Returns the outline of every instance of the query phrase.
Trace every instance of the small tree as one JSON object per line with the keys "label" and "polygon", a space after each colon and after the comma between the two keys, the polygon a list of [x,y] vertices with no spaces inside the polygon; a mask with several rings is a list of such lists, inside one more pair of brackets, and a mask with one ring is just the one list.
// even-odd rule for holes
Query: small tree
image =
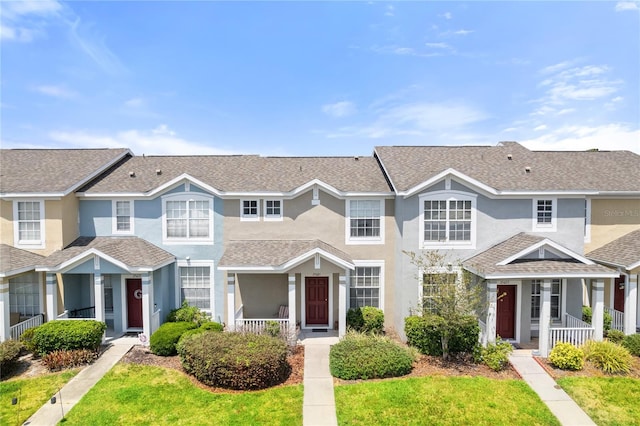
{"label": "small tree", "polygon": [[446,362],[449,357],[449,341],[459,327],[462,318],[466,316],[472,316],[476,317],[482,305],[481,300],[481,287],[474,282],[471,274],[463,269],[459,260],[454,264],[448,261],[446,256],[437,251],[426,251],[421,254],[403,252],[410,257],[410,262],[418,268],[419,280],[423,289],[423,297],[416,310],[420,315],[436,315],[444,320],[437,323],[441,339],[443,358]]}

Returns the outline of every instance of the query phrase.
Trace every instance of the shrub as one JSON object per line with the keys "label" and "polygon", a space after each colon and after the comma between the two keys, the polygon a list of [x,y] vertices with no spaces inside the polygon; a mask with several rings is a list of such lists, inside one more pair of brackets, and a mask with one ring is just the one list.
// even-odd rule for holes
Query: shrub
{"label": "shrub", "polygon": [[210,317],[206,313],[202,311],[197,307],[193,306],[189,306],[187,301],[183,301],[182,307],[175,309],[171,310],[167,316],[166,322],[194,322],[199,326],[203,324],[211,321]]}
{"label": "shrub", "polygon": [[625,337],[621,345],[628,349],[631,354],[635,356],[640,356],[640,334],[635,334],[626,336]]}
{"label": "shrub", "polygon": [[586,360],[591,362],[606,373],[612,374],[619,373],[629,373],[632,359],[630,353],[626,348],[609,341],[587,341],[582,348],[584,352]]}
{"label": "shrub", "polygon": [[617,344],[621,344],[625,337],[625,335],[623,331],[613,329],[608,331],[607,335],[607,339],[612,342]]}
{"label": "shrub", "polygon": [[35,331],[38,327],[32,327],[30,328],[25,330],[20,337],[20,340],[24,346],[24,347],[27,351],[31,353],[35,353],[36,351],[35,343],[33,342],[33,338]]}
{"label": "shrub", "polygon": [[161,325],[152,335],[150,339],[150,348],[152,353],[162,356],[169,356],[177,354],[176,346],[181,336],[188,330],[195,329],[198,325],[193,322],[168,322]]}
{"label": "shrub", "polygon": [[266,321],[264,331],[264,333],[272,337],[280,337],[281,333],[280,324],[280,322],[271,320],[272,321]]}
{"label": "shrub", "polygon": [[489,344],[484,348],[482,350],[482,361],[494,371],[500,371],[508,365],[508,360],[509,354],[514,350],[511,344],[498,339],[495,344]]}
{"label": "shrub", "polygon": [[98,352],[86,349],[77,349],[75,350],[60,350],[54,351],[46,355],[42,359],[42,361],[49,371],[57,371],[92,363],[98,356]]}
{"label": "shrub", "polygon": [[[582,320],[590,324],[592,323],[592,311],[591,307],[587,306],[582,306]],[[611,329],[612,318],[608,311],[604,311],[603,316],[603,326],[605,333]]]}
{"label": "shrub", "polygon": [[42,356],[57,350],[66,350],[85,349],[97,351],[102,342],[102,338],[106,328],[106,323],[93,320],[82,320],[64,321],[54,320],[41,325],[34,330],[33,334],[32,343],[35,348],[35,353]]}
{"label": "shrub", "polygon": [[[405,333],[407,337],[407,342],[412,346],[416,347],[421,353],[429,355],[438,356],[442,355],[442,331],[445,325],[445,320],[441,317],[431,314],[423,316],[412,316],[405,319]],[[450,354],[463,353],[467,353],[472,354],[477,351],[479,344],[478,338],[479,332],[479,326],[476,318],[472,316],[460,316],[454,321],[446,326],[453,326],[454,331],[448,342],[449,350]]]}
{"label": "shrub", "polygon": [[367,306],[364,307],[352,308],[347,312],[347,326],[357,332],[382,334],[384,330],[384,314],[382,310],[378,308]]}
{"label": "shrub", "polygon": [[182,364],[186,371],[194,376],[201,382],[207,385],[242,390],[262,389],[284,382],[290,373],[291,369],[286,359],[287,353],[287,346],[282,340],[266,335],[245,334],[239,333],[218,333],[209,332],[192,335],[184,339],[179,347],[179,352]]}
{"label": "shrub", "polygon": [[332,346],[330,350],[330,370],[332,375],[345,380],[395,377],[407,374],[411,371],[414,358],[410,350],[385,337],[367,334],[362,334],[350,332],[340,342]]}
{"label": "shrub", "polygon": [[582,370],[584,363],[584,353],[581,349],[576,347],[569,343],[557,343],[550,353],[549,356],[549,361],[558,368],[565,370]]}
{"label": "shrub", "polygon": [[12,369],[18,359],[23,348],[23,344],[18,341],[10,339],[0,343],[0,372],[4,371],[8,371]]}
{"label": "shrub", "polygon": [[190,329],[184,332],[179,339],[176,345],[176,352],[180,352],[180,347],[183,343],[185,339],[186,339],[190,336],[207,332],[222,332],[223,328],[222,324],[215,322],[206,322],[199,327],[194,329]]}

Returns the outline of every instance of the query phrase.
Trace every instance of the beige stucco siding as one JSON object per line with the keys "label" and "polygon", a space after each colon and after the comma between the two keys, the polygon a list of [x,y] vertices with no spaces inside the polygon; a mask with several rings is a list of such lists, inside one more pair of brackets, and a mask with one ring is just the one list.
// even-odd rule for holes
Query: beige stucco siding
{"label": "beige stucco siding", "polygon": [[9,245],[13,246],[14,237],[13,232],[13,203],[10,201],[0,200],[0,243]]}
{"label": "beige stucco siding", "polygon": [[640,199],[592,199],[591,203],[590,242],[585,243],[585,253],[592,251],[628,233],[640,228]]}
{"label": "beige stucco siding", "polygon": [[281,305],[288,305],[288,276],[285,274],[264,274],[260,275],[252,274],[237,274],[238,291],[243,305],[243,310],[245,318],[278,318],[278,307]]}

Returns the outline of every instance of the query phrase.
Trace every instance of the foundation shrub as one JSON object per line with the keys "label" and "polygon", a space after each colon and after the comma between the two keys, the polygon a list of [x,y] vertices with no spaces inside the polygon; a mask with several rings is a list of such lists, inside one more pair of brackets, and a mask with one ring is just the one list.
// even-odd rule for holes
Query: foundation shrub
{"label": "foundation shrub", "polygon": [[260,335],[236,333],[214,333],[209,332],[192,335],[183,340],[179,346],[179,353],[183,367],[187,372],[206,385],[231,389],[244,390],[264,389],[284,382],[291,372],[291,368],[287,361],[287,345],[280,339],[265,335]]}
{"label": "foundation shrub", "polygon": [[74,350],[60,350],[54,351],[46,355],[42,359],[42,361],[49,371],[58,371],[92,363],[98,356],[98,352],[86,349],[78,349]]}
{"label": "foundation shrub", "polygon": [[85,349],[93,351],[97,351],[101,344],[103,335],[106,329],[106,323],[93,320],[71,320],[67,321],[55,320],[43,324],[35,328],[31,342],[37,355],[42,356],[55,351],[64,350],[68,350]]}
{"label": "foundation shrub", "polygon": [[[435,315],[428,314],[423,316],[413,316],[405,318],[405,332],[408,344],[417,348],[422,354],[437,356],[441,356],[443,352],[442,347],[442,334],[445,327],[445,321],[442,317]],[[479,326],[476,318],[472,316],[460,316],[449,323],[446,328],[453,329],[453,332],[449,339],[448,343],[449,353],[454,354],[464,353],[473,354],[477,352],[479,344],[478,339],[479,331]]]}
{"label": "foundation shrub", "polygon": [[0,373],[6,371],[10,371],[15,365],[18,359],[23,348],[23,344],[18,341],[10,339],[0,343]]}
{"label": "foundation shrub", "polygon": [[557,343],[551,351],[549,355],[549,361],[556,367],[565,370],[582,370],[585,356],[582,350],[569,343]]}
{"label": "foundation shrub", "polygon": [[498,339],[495,344],[489,344],[481,350],[482,361],[494,371],[502,371],[509,363],[508,356],[514,350],[511,344]]}
{"label": "foundation shrub", "polygon": [[184,332],[179,339],[176,345],[176,350],[179,354],[180,350],[180,347],[187,338],[194,335],[203,333],[208,332],[223,332],[223,325],[219,323],[215,322],[208,322],[203,324],[199,327],[194,329],[190,329]]}
{"label": "foundation shrub", "polygon": [[176,345],[183,334],[189,330],[195,329],[198,325],[194,322],[168,322],[161,325],[152,335],[150,339],[150,348],[152,353],[161,356],[169,356],[176,355]]}
{"label": "foundation shrub", "polygon": [[364,307],[352,308],[347,312],[347,326],[351,329],[357,332],[382,334],[384,330],[384,314],[382,310],[378,308],[367,306]]}
{"label": "foundation shrub", "polygon": [[625,374],[630,371],[632,358],[630,352],[624,347],[609,341],[587,341],[582,348],[586,360],[591,362],[606,373],[611,374]]}
{"label": "foundation shrub", "polygon": [[[591,307],[587,306],[583,306],[582,311],[582,320],[587,323],[592,324],[592,311]],[[606,311],[604,311],[603,316],[603,328],[606,334],[611,328],[612,320],[611,315]]]}
{"label": "foundation shrub", "polygon": [[25,350],[26,350],[31,353],[32,353],[36,352],[36,348],[33,339],[35,331],[38,327],[33,327],[24,331],[20,337],[20,341],[24,346]]}
{"label": "foundation shrub", "polygon": [[624,338],[622,344],[632,355],[636,356],[640,356],[640,334],[629,335]]}
{"label": "foundation shrub", "polygon": [[625,335],[623,331],[613,329],[608,331],[607,335],[607,339],[612,342],[618,344],[622,344],[623,341],[625,337]]}
{"label": "foundation shrub", "polygon": [[183,301],[182,306],[179,308],[171,310],[167,316],[166,322],[192,322],[197,324],[197,326],[201,326],[203,324],[212,321],[208,314],[201,310],[197,307],[193,306],[189,306],[188,301]]}
{"label": "foundation shrub", "polygon": [[346,380],[383,378],[388,377],[396,377],[408,374],[412,369],[414,357],[410,349],[404,347],[388,338],[376,335],[350,332],[340,342],[332,346],[330,350],[330,371],[333,376]]}

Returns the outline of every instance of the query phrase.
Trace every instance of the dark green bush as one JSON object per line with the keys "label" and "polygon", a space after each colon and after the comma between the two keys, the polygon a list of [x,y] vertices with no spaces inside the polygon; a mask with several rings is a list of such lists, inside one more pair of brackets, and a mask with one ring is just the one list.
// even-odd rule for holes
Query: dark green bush
{"label": "dark green bush", "polygon": [[31,353],[35,353],[36,349],[35,345],[33,341],[33,337],[36,329],[37,329],[37,326],[25,330],[20,337],[20,340],[24,346],[24,347],[27,351]]}
{"label": "dark green bush", "polygon": [[182,364],[186,371],[194,376],[201,382],[207,385],[226,388],[243,390],[262,389],[279,384],[285,381],[290,374],[291,368],[287,361],[287,346],[282,340],[270,336],[238,333],[219,333],[207,332],[190,336],[184,339],[179,346],[179,352]]}
{"label": "dark green bush", "polygon": [[581,349],[576,347],[569,343],[557,343],[549,354],[549,361],[558,368],[565,370],[582,370],[584,363],[584,353]]}
{"label": "dark green bush", "polygon": [[0,372],[4,371],[8,371],[12,369],[18,359],[23,348],[23,344],[18,341],[10,339],[0,343]]}
{"label": "dark green bush", "polygon": [[190,336],[207,332],[222,332],[223,328],[222,324],[215,322],[206,322],[199,327],[194,329],[190,329],[184,332],[177,342],[176,347],[176,351],[178,352],[180,351],[180,347],[183,343],[185,339],[186,339]]}
{"label": "dark green bush", "polygon": [[85,349],[79,349],[75,350],[64,350],[54,351],[46,355],[42,359],[42,361],[49,371],[58,371],[92,363],[98,356],[98,352]]}
{"label": "dark green bush", "polygon": [[610,341],[617,344],[621,344],[625,337],[625,333],[619,330],[611,329],[613,330],[609,330],[606,337]]}
{"label": "dark green bush", "polygon": [[106,329],[106,323],[93,320],[55,320],[43,324],[36,328],[33,334],[32,343],[35,348],[35,353],[42,356],[54,351],[63,350],[88,349],[88,350],[97,351],[101,344],[103,335]]}
{"label": "dark green bush", "polygon": [[332,375],[345,380],[396,377],[408,374],[412,369],[414,358],[410,350],[385,337],[369,334],[349,333],[338,343],[332,346],[330,350],[330,370]]}
{"label": "dark green bush", "polygon": [[582,348],[586,360],[591,362],[606,373],[613,374],[627,374],[630,370],[632,358],[630,352],[624,347],[609,341],[587,341]]}
{"label": "dark green bush", "polygon": [[[591,307],[587,306],[582,306],[582,320],[587,323],[592,324],[592,311]],[[612,318],[608,311],[604,311],[603,316],[603,328],[606,333],[611,329]]]}
{"label": "dark green bush", "polygon": [[405,318],[405,333],[407,337],[407,341],[410,345],[415,347],[422,353],[428,355],[438,356],[442,355],[442,343],[441,341],[442,331],[445,326],[449,327],[453,326],[454,331],[449,341],[449,354],[464,353],[472,354],[477,351],[479,344],[478,338],[479,332],[479,326],[476,318],[472,316],[460,316],[452,323],[446,324],[443,318],[436,315],[427,314],[423,316],[413,316]]}
{"label": "dark green bush", "polygon": [[514,350],[511,344],[498,339],[495,344],[488,344],[487,347],[482,349],[482,361],[494,371],[502,371],[509,363],[508,356]]}
{"label": "dark green bush", "polygon": [[189,306],[187,301],[183,301],[182,307],[175,309],[171,310],[167,316],[166,322],[194,322],[199,326],[203,324],[211,321],[210,317],[206,313],[202,311],[198,308],[194,306]]}
{"label": "dark green bush", "polygon": [[640,356],[640,334],[635,334],[626,336],[625,337],[621,345],[628,349],[631,354],[635,356]]}
{"label": "dark green bush", "polygon": [[168,322],[161,325],[152,335],[150,339],[150,349],[152,353],[162,356],[171,356],[177,354],[176,345],[183,334],[188,330],[195,329],[198,325],[193,322]]}
{"label": "dark green bush", "polygon": [[384,330],[384,314],[382,310],[378,308],[367,306],[363,307],[349,309],[347,313],[347,326],[354,331],[365,333],[373,333],[382,334]]}

